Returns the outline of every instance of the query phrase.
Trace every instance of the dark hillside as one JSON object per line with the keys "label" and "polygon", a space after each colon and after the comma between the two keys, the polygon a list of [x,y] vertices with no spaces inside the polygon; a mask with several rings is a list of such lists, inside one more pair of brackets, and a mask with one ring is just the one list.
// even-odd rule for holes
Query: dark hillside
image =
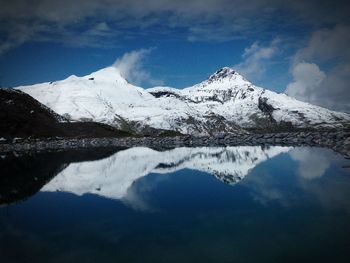
{"label": "dark hillside", "polygon": [[91,122],[66,122],[63,117],[57,114],[27,94],[18,90],[8,89],[0,89],[0,137],[9,138],[19,137],[23,138],[30,137],[35,138],[62,137],[66,137],[70,138],[75,137],[118,137],[132,135],[129,133],[118,130],[108,125]]}

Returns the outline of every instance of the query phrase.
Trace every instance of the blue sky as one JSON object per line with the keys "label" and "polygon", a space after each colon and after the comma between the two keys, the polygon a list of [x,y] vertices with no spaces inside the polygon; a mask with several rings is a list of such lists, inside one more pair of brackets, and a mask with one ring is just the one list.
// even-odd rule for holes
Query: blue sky
{"label": "blue sky", "polygon": [[[157,45],[147,42],[142,42],[143,46],[135,46],[130,49],[126,48],[101,49],[91,48],[69,48],[55,44],[41,43],[37,43],[25,44],[20,47],[10,51],[0,57],[0,67],[5,69],[1,75],[1,80],[4,86],[14,86],[62,79],[74,74],[79,76],[84,75],[106,66],[113,64],[118,57],[122,57],[126,53],[135,50],[137,51],[146,47],[152,51],[142,60],[143,68],[147,70],[153,78],[157,80],[162,84],[181,88],[197,83],[207,78],[209,74],[224,66],[231,66],[240,62],[242,53],[244,52],[246,41],[218,43],[196,43],[178,41],[168,43],[160,41]],[[263,76],[256,79],[256,83],[269,87],[283,90],[288,80],[288,61],[277,61],[278,67],[271,66],[269,71],[274,72],[275,78],[267,78]],[[147,87],[152,86],[152,82],[145,81],[142,83],[136,83]]]}
{"label": "blue sky", "polygon": [[133,74],[129,74],[129,81],[142,86],[165,85],[181,88],[195,84],[203,80],[220,67],[231,66],[255,84],[273,90],[286,93],[299,99],[337,110],[350,111],[349,101],[350,59],[350,35],[349,8],[346,1],[306,1],[296,0],[291,2],[272,0],[261,1],[225,0],[194,0],[182,1],[158,0],[130,1],[118,0],[84,1],[14,0],[10,1],[0,0],[0,85],[6,87],[31,84],[48,81],[63,79],[73,74],[82,76],[114,63],[117,59],[133,57]]}

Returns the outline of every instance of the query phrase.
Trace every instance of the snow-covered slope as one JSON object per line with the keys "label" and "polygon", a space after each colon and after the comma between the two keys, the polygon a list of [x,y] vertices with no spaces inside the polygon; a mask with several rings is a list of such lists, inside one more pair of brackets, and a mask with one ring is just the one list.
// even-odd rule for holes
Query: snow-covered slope
{"label": "snow-covered slope", "polygon": [[145,118],[145,107],[150,114],[154,114],[152,104],[153,97],[143,89],[130,84],[121,76],[116,68],[109,67],[83,77],[71,76],[64,80],[60,81],[40,84],[19,88],[43,103],[61,115],[66,116],[73,120],[92,120],[109,124],[113,124],[118,119],[118,115],[124,115],[126,110],[129,118]]}
{"label": "snow-covered slope", "polygon": [[206,80],[196,85],[180,90],[173,89],[166,87],[164,88],[160,87],[146,90],[152,94],[160,98],[167,97],[173,97],[187,102],[205,115],[211,115],[223,116],[226,120],[234,122],[244,128],[264,128],[280,126],[281,127],[289,126],[300,127],[313,127],[341,125],[341,122],[350,122],[350,115],[343,113],[331,111],[324,108],[297,100],[284,94],[280,94],[255,86],[238,73],[230,68],[226,67],[217,71]]}
{"label": "snow-covered slope", "polygon": [[124,197],[134,181],[150,173],[160,173],[162,174],[174,172],[186,168],[206,172],[212,174],[217,178],[227,183],[236,183],[243,179],[256,165],[282,153],[290,151],[290,147],[275,147],[267,148],[247,146],[242,147],[192,148],[178,148],[163,152],[159,152],[148,148],[140,147],[133,148],[118,152],[110,157],[100,160],[87,162],[75,163],[69,165],[41,190],[44,191],[61,191],[70,192],[79,195],[90,193],[113,199],[119,199]]}
{"label": "snow-covered slope", "polygon": [[[175,130],[183,133],[202,134],[200,133],[208,134],[217,127],[216,120],[212,120],[211,116],[207,117],[184,101],[180,100],[174,100],[166,98],[158,99],[145,90],[130,84],[123,78],[115,67],[109,67],[83,77],[71,76],[65,80],[54,82],[40,84],[18,88],[32,96],[58,113],[72,120],[81,121],[89,120],[109,124],[122,129],[132,129],[141,130],[146,127],[150,127],[167,130]],[[240,128],[232,124],[228,125],[225,122],[224,127],[228,132],[243,132]]]}
{"label": "snow-covered slope", "polygon": [[283,126],[294,126],[301,127],[339,125],[343,122],[350,121],[350,115],[343,113],[335,112],[316,106],[296,100],[284,94],[280,94],[257,87],[252,84],[230,68],[223,68],[217,71],[206,80],[196,85],[181,90],[168,87],[158,87],[146,90],[128,83],[115,67],[108,67],[83,77],[71,76],[65,80],[17,88],[32,96],[58,113],[73,120],[80,121],[91,120],[108,124],[124,129],[141,130],[147,127],[178,131],[182,133],[197,134],[208,134],[226,132],[240,133],[244,132],[238,127],[249,128],[267,128]]}

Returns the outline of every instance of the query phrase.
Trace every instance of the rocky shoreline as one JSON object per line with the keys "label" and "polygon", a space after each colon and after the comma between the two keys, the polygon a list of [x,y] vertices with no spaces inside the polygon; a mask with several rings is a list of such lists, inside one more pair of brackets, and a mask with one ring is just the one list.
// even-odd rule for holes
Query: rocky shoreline
{"label": "rocky shoreline", "polygon": [[329,148],[350,158],[350,131],[324,131],[269,133],[261,134],[231,135],[230,134],[211,137],[176,136],[172,137],[140,137],[108,138],[92,138],[70,139],[59,138],[39,139],[24,139],[16,138],[11,141],[3,140],[0,141],[0,153],[7,153],[12,152],[21,153],[30,152],[57,151],[71,149],[105,147],[119,147],[126,148],[142,146],[158,149],[164,149],[180,147],[194,147],[217,146],[233,146],[248,145],[255,146],[259,145],[266,146],[304,146]]}

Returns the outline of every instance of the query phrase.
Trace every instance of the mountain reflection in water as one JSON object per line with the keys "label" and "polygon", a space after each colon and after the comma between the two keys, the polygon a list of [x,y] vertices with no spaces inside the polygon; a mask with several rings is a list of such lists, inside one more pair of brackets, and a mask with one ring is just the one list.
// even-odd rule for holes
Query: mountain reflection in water
{"label": "mountain reflection in water", "polygon": [[79,195],[90,193],[113,199],[119,199],[124,197],[129,187],[138,179],[151,173],[165,174],[172,173],[184,169],[190,169],[208,173],[214,176],[223,182],[232,184],[238,182],[244,178],[250,170],[260,163],[281,153],[287,152],[290,148],[280,147],[268,148],[264,149],[260,147],[245,147],[241,147],[185,148],[178,148],[166,151],[158,151],[142,147],[132,148],[118,152],[109,157],[102,160],[83,162],[71,164],[62,171],[48,184],[41,190],[46,191],[59,191],[70,192]]}
{"label": "mountain reflection in water", "polygon": [[127,149],[110,149],[74,150],[64,152],[42,153],[19,156],[2,156],[0,163],[1,170],[0,203],[9,203],[18,201],[34,194],[38,191],[53,192],[59,191],[72,193],[77,195],[92,194],[111,199],[121,199],[125,197],[128,190],[136,180],[151,173],[162,174],[167,174],[186,169],[207,173],[227,184],[234,184],[241,181],[252,170],[259,164],[284,153],[288,153],[291,159],[299,163],[298,175],[306,179],[321,177],[332,162],[342,158],[330,150],[311,148],[296,148],[275,146],[271,147],[253,146],[237,146],[235,147],[213,147],[179,148],[163,151],[159,151],[144,147],[138,147]]}

